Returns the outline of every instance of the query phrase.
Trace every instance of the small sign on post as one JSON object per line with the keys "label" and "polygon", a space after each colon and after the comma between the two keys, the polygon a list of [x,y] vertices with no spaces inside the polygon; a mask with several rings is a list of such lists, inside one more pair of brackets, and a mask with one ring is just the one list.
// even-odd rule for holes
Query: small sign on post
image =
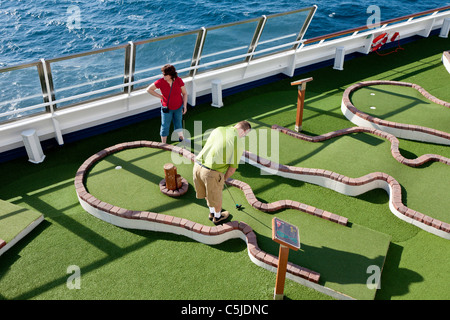
{"label": "small sign on post", "polygon": [[274,294],[274,300],[282,300],[284,296],[284,287],[287,268],[288,257],[289,253],[289,249],[297,251],[300,247],[300,241],[298,227],[297,227],[277,218],[273,218],[272,223],[272,240],[280,244],[276,282]]}
{"label": "small sign on post", "polygon": [[307,78],[293,82],[291,82],[291,85],[297,85],[298,87],[297,112],[296,117],[295,130],[298,132],[302,131],[303,112],[304,108],[304,103],[306,87],[306,83],[311,81],[314,79],[312,77],[308,78]]}

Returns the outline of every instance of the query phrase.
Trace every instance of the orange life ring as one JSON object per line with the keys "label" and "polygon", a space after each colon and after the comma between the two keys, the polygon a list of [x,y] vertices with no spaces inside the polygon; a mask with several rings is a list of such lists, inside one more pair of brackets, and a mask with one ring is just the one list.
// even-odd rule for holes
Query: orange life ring
{"label": "orange life ring", "polygon": [[387,33],[383,33],[379,35],[372,41],[371,50],[372,52],[377,50],[383,45],[387,42],[388,38],[388,34]]}

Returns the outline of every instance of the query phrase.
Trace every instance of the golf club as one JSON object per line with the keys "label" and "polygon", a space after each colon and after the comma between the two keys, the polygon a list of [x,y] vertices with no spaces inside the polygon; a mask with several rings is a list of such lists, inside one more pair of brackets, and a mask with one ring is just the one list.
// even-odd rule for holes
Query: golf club
{"label": "golf club", "polygon": [[242,205],[237,204],[232,195],[226,183],[225,184],[226,188],[230,195],[234,203],[236,208],[239,210],[243,209],[242,208]]}

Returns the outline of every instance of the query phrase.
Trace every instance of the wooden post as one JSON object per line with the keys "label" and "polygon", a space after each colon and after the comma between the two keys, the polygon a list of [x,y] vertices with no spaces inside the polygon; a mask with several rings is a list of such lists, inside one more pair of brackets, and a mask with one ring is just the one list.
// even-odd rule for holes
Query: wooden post
{"label": "wooden post", "polygon": [[306,87],[306,83],[312,81],[313,79],[311,76],[310,78],[306,78],[298,81],[292,82],[291,85],[297,85],[298,87],[297,109],[295,128],[296,132],[302,131],[303,112],[304,108],[304,103]]}
{"label": "wooden post", "polygon": [[283,245],[280,245],[279,251],[278,264],[276,280],[274,296],[274,300],[282,300],[284,296],[284,289],[287,267],[289,251],[289,248]]}
{"label": "wooden post", "polygon": [[165,175],[166,187],[168,190],[174,190],[178,189],[177,186],[177,182],[176,178],[177,174],[177,169],[172,163],[168,163],[164,165],[164,171]]}

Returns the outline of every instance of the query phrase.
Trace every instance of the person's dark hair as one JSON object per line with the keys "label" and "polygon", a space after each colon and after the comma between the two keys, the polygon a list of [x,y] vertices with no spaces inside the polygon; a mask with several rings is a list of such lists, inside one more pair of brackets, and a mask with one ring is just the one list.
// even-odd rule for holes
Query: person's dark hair
{"label": "person's dark hair", "polygon": [[161,70],[164,75],[170,75],[172,79],[174,79],[178,77],[178,75],[176,71],[176,69],[173,65],[167,64],[161,68]]}
{"label": "person's dark hair", "polygon": [[245,131],[250,130],[251,128],[251,124],[247,121],[243,120],[245,121],[241,121],[236,124],[237,127]]}

